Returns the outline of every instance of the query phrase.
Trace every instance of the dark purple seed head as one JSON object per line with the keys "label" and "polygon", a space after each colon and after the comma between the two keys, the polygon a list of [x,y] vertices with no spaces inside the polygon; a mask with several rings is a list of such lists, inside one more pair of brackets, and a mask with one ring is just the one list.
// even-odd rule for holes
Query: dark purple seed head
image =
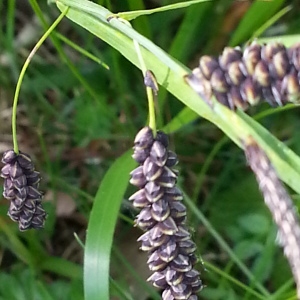
{"label": "dark purple seed head", "polygon": [[35,169],[34,168],[33,162],[32,161],[29,155],[21,152],[20,153],[17,157],[17,160],[19,164],[22,169],[31,170]]}
{"label": "dark purple seed head", "polygon": [[17,210],[21,212],[26,200],[26,199],[19,198],[17,195],[16,198],[12,200],[11,200],[14,204],[14,206]]}
{"label": "dark purple seed head", "polygon": [[169,217],[170,213],[170,209],[169,205],[167,201],[163,199],[160,199],[152,204],[151,210],[151,214],[152,218],[158,222],[161,222],[165,220]]}
{"label": "dark purple seed head", "polygon": [[172,268],[177,271],[180,272],[187,272],[191,270],[192,269],[192,265],[188,255],[178,254],[178,256],[174,258],[174,259],[171,263]]}
{"label": "dark purple seed head", "polygon": [[300,43],[298,43],[293,46],[289,48],[287,53],[290,61],[299,73],[300,69]]}
{"label": "dark purple seed head", "polygon": [[22,231],[32,228],[42,228],[44,224],[46,216],[46,213],[41,205],[42,194],[38,189],[40,178],[40,174],[36,171],[34,171],[34,166],[29,155],[22,152],[16,154],[12,149],[3,154],[2,162],[6,164],[1,171],[1,175],[4,179],[4,189],[3,196],[10,201],[10,205],[8,214],[12,220],[19,223],[19,229]]}
{"label": "dark purple seed head", "polygon": [[153,203],[157,201],[163,197],[164,193],[164,189],[159,185],[155,182],[151,181],[145,185],[145,192],[146,198],[147,198],[149,202]]}
{"label": "dark purple seed head", "polygon": [[240,61],[235,61],[228,66],[228,77],[231,83],[236,86],[241,84],[245,77],[242,70],[243,66]]}
{"label": "dark purple seed head", "polygon": [[178,243],[179,249],[180,249],[180,253],[185,255],[189,255],[195,252],[196,251],[196,247],[195,243],[190,240],[186,240],[188,241],[183,241]]}
{"label": "dark purple seed head", "polygon": [[222,54],[219,58],[219,63],[220,67],[224,70],[227,70],[229,65],[234,62],[238,61],[241,59],[242,55],[241,49],[237,47],[238,48],[225,47]]}
{"label": "dark purple seed head", "polygon": [[1,177],[4,178],[8,178],[10,176],[10,172],[11,166],[10,164],[7,164],[3,166],[1,170]]}
{"label": "dark purple seed head", "polygon": [[261,57],[261,45],[258,44],[254,42],[245,48],[243,55],[243,61],[245,65],[247,72],[247,74],[252,75],[253,75],[255,68],[256,64],[260,61]]}
{"label": "dark purple seed head", "polygon": [[14,161],[14,163],[10,165],[10,177],[14,179],[19,177],[24,174],[23,170],[16,161],[15,163]]}
{"label": "dark purple seed head", "polygon": [[8,213],[8,215],[13,221],[18,222],[19,220],[20,215],[20,211],[16,208],[13,202],[11,202],[10,205],[9,209],[7,215]]}
{"label": "dark purple seed head", "polygon": [[143,230],[148,230],[152,228],[156,223],[156,221],[152,218],[151,211],[151,207],[146,207],[140,212],[136,219],[136,224]]}
{"label": "dark purple seed head", "polygon": [[26,176],[27,180],[27,184],[31,186],[37,186],[39,183],[41,179],[40,173],[36,171],[33,171],[31,174],[27,175]]}
{"label": "dark purple seed head", "polygon": [[172,217],[168,217],[167,219],[162,222],[161,222],[157,224],[164,235],[168,235],[173,236],[178,230],[178,228],[173,218]]}
{"label": "dark purple seed head", "polygon": [[199,61],[199,67],[202,74],[205,78],[205,79],[210,80],[213,72],[219,67],[218,61],[214,58],[210,56],[202,56]]}
{"label": "dark purple seed head", "polygon": [[47,213],[45,211],[42,207],[41,204],[37,204],[35,213],[32,219],[31,224],[31,228],[38,229],[40,229],[44,227],[45,221],[47,217]]}
{"label": "dark purple seed head", "polygon": [[262,87],[268,87],[270,84],[271,83],[271,79],[267,63],[263,61],[259,61],[255,67],[255,68],[253,76],[255,81],[259,83]]}
{"label": "dark purple seed head", "polygon": [[166,167],[164,167],[162,174],[158,177],[156,181],[161,187],[168,188],[173,188],[175,185],[177,181],[177,175],[170,169]]}
{"label": "dark purple seed head", "polygon": [[150,270],[154,272],[148,279],[156,287],[164,289],[163,296],[163,300],[170,300],[181,299],[188,300],[189,298],[194,299],[192,292],[201,281],[191,280],[185,279],[185,274],[191,270],[195,261],[194,258],[195,245],[191,240],[191,236],[185,227],[186,209],[181,201],[183,197],[181,192],[176,186],[177,177],[179,172],[173,168],[177,163],[177,158],[176,154],[168,149],[168,137],[162,132],[158,132],[155,138],[151,135],[147,137],[149,129],[145,128],[139,132],[135,141],[133,158],[141,165],[131,172],[131,177],[130,182],[138,187],[140,190],[133,194],[129,199],[135,207],[142,209],[136,218],[135,222],[145,233],[137,240],[141,242],[140,250],[149,251],[149,257],[147,263]]}
{"label": "dark purple seed head", "polygon": [[41,199],[42,195],[42,193],[38,190],[31,186],[28,186],[27,189],[27,198],[30,199]]}
{"label": "dark purple seed head", "polygon": [[202,290],[203,286],[202,281],[198,279],[199,280],[195,283],[191,285],[192,289],[192,293],[197,293]]}
{"label": "dark purple seed head", "polygon": [[148,204],[149,206],[149,201],[147,199],[145,195],[145,191],[146,190],[142,189],[138,191],[129,198],[130,201],[134,201],[133,202],[134,207],[138,208],[142,208],[147,206]]}
{"label": "dark purple seed head", "polygon": [[149,238],[151,245],[155,248],[157,248],[164,244],[168,242],[170,238],[168,235],[165,235],[158,224],[156,224],[149,232]]}
{"label": "dark purple seed head", "polygon": [[243,83],[243,84],[241,87],[241,94],[244,100],[248,102],[252,105],[256,105],[259,101],[261,97],[261,95],[258,87],[251,77],[248,77]]}
{"label": "dark purple seed head", "polygon": [[155,272],[146,280],[152,282],[153,286],[154,286],[160,289],[165,289],[167,287],[166,276],[164,271],[160,272]]}
{"label": "dark purple seed head", "polygon": [[17,154],[12,150],[8,150],[4,152],[2,158],[2,163],[6,164],[10,164],[14,163],[17,157]]}
{"label": "dark purple seed head", "polygon": [[28,187],[22,187],[24,188],[16,189],[15,192],[16,198],[18,198],[22,200],[23,201],[25,201],[28,195]]}
{"label": "dark purple seed head", "polygon": [[130,173],[131,177],[130,182],[131,184],[136,186],[140,188],[144,187],[144,186],[147,182],[146,178],[143,172],[143,166],[140,166],[138,167]]}
{"label": "dark purple seed head", "polygon": [[185,277],[185,281],[191,284],[194,284],[198,282],[199,281],[199,277],[200,273],[197,270],[193,269],[189,271],[185,273],[184,272]]}
{"label": "dark purple seed head", "polygon": [[135,140],[134,141],[134,148],[138,150],[141,150],[147,148],[151,146],[154,140],[153,133],[150,127],[143,127],[136,136]]}
{"label": "dark purple seed head", "polygon": [[19,229],[20,231],[24,231],[30,228],[32,223],[32,220],[34,216],[35,212],[35,210],[33,210],[23,209],[21,213],[20,212],[19,223]]}
{"label": "dark purple seed head", "polygon": [[12,181],[9,177],[5,179],[4,182],[4,190],[14,189],[14,181]]}
{"label": "dark purple seed head", "polygon": [[13,188],[9,189],[4,189],[3,193],[3,197],[10,201],[15,199],[16,197],[15,189]]}
{"label": "dark purple seed head", "polygon": [[169,150],[168,152],[167,159],[165,165],[169,168],[171,168],[175,166],[176,164],[177,166],[178,161],[176,153],[173,153],[175,152]]}
{"label": "dark purple seed head", "polygon": [[179,249],[178,245],[177,244],[174,239],[170,239],[167,243],[165,243],[159,247],[156,252],[157,252],[160,259],[166,262],[170,262],[177,257]]}
{"label": "dark purple seed head", "polygon": [[285,52],[286,50],[286,49],[283,44],[277,43],[278,42],[274,42],[272,43],[268,43],[263,46],[261,52],[261,58],[268,63],[270,63],[275,55],[280,52],[282,51]]}
{"label": "dark purple seed head", "polygon": [[165,275],[167,283],[171,286],[174,286],[179,284],[183,282],[184,278],[184,273],[178,272],[169,267],[170,268],[166,268]]}
{"label": "dark purple seed head", "polygon": [[156,140],[160,142],[165,148],[168,148],[169,144],[169,140],[167,135],[163,132],[162,131],[158,131],[156,136]]}
{"label": "dark purple seed head", "polygon": [[269,66],[270,74],[273,78],[282,80],[284,77],[288,72],[290,68],[290,64],[287,53],[282,51],[275,54],[271,63]]}
{"label": "dark purple seed head", "polygon": [[37,203],[40,203],[41,201],[31,199],[27,199],[24,203],[24,207],[25,206],[27,210],[33,211],[35,212],[37,205]]}
{"label": "dark purple seed head", "polygon": [[167,266],[167,262],[164,261],[158,256],[157,251],[154,251],[150,256],[147,262],[148,266],[150,270],[155,272],[159,271],[163,271],[166,267]]}
{"label": "dark purple seed head", "polygon": [[172,294],[175,299],[182,299],[180,300],[188,299],[192,292],[192,290],[191,286],[188,285],[182,282],[183,283],[181,283],[177,285],[171,286]]}
{"label": "dark purple seed head", "polygon": [[134,160],[140,164],[143,164],[146,159],[148,158],[150,150],[147,148],[145,149],[139,150],[135,149],[133,154],[132,157]]}
{"label": "dark purple seed head", "polygon": [[148,157],[145,161],[143,165],[143,172],[147,181],[151,181],[153,182],[162,174],[163,170],[163,168],[157,165],[152,159],[153,158]]}
{"label": "dark purple seed head", "polygon": [[228,91],[228,84],[226,80],[225,72],[224,71],[220,69],[216,69],[212,74],[210,82],[213,90],[220,93],[224,93]]}
{"label": "dark purple seed head", "polygon": [[150,152],[150,156],[152,161],[159,166],[162,167],[165,165],[167,158],[167,151],[163,144],[158,141],[155,141],[152,146]]}
{"label": "dark purple seed head", "polygon": [[246,110],[249,106],[248,102],[242,97],[240,87],[234,86],[232,86],[228,94],[228,102],[233,103],[234,106],[243,110]]}
{"label": "dark purple seed head", "polygon": [[27,177],[25,175],[21,175],[20,177],[14,179],[13,184],[16,189],[20,189],[26,187],[27,183]]}

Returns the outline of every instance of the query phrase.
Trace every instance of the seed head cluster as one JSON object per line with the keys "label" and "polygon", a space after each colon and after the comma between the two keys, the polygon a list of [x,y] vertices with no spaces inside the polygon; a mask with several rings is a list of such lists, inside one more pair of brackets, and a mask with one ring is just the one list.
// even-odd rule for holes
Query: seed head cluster
{"label": "seed head cluster", "polygon": [[239,47],[233,48],[227,47],[219,57],[204,56],[200,58],[198,67],[193,70],[192,74],[186,76],[186,80],[193,89],[208,102],[213,95],[221,103],[231,109],[240,108],[244,110],[250,105],[254,105],[263,100],[267,101],[271,106],[281,106],[289,102],[298,102],[300,98],[300,43],[288,48],[280,43],[270,43],[262,45],[253,42],[242,51]]}
{"label": "seed head cluster", "polygon": [[183,198],[182,192],[176,186],[178,172],[174,167],[178,162],[176,154],[168,149],[168,136],[162,132],[158,132],[154,138],[152,130],[148,127],[144,127],[137,135],[134,142],[134,151],[133,158],[140,164],[137,168],[131,172],[131,183],[139,188],[137,192],[131,196],[129,200],[133,201],[133,206],[141,210],[136,219],[136,223],[145,233],[137,240],[142,243],[141,250],[149,252],[148,264],[149,268],[153,273],[148,280],[152,282],[154,286],[163,290],[162,299],[167,300],[183,299],[194,300],[198,299],[196,293],[201,290],[202,286],[198,271],[193,268],[197,261],[195,253],[196,247],[186,226],[186,208],[182,202]]}
{"label": "seed head cluster", "polygon": [[252,140],[245,148],[245,152],[248,163],[255,175],[261,191],[264,197],[265,202],[271,213],[274,221],[278,228],[278,242],[282,245],[284,252],[291,267],[292,271],[297,287],[297,299],[300,299],[300,227],[298,214],[292,200],[278,177],[277,173],[264,151]]}
{"label": "seed head cluster", "polygon": [[42,207],[41,203],[42,199],[42,193],[37,189],[39,188],[40,176],[39,172],[34,170],[34,165],[29,155],[21,152],[17,154],[12,150],[8,150],[3,154],[2,161],[5,164],[1,171],[1,175],[4,179],[4,189],[3,196],[10,201],[10,205],[8,213],[9,217],[14,221],[19,223],[19,229],[22,231],[32,228],[38,229],[43,227],[46,217],[46,213]]}

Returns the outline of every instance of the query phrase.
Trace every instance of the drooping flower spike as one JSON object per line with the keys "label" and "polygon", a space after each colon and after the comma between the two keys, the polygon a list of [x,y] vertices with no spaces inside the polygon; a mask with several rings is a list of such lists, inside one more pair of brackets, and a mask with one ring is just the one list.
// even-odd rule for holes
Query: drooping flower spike
{"label": "drooping flower spike", "polygon": [[1,170],[1,175],[4,179],[4,187],[3,196],[10,201],[10,205],[8,213],[9,217],[14,221],[19,223],[20,232],[32,228],[38,229],[43,227],[46,217],[46,213],[42,207],[42,194],[39,190],[40,174],[34,169],[34,165],[29,155],[21,152],[17,155],[13,150],[9,150],[4,153],[2,159],[4,166]]}
{"label": "drooping flower spike", "polygon": [[149,252],[148,265],[153,274],[148,280],[152,282],[154,286],[163,290],[162,297],[163,300],[173,300],[177,299],[188,300],[194,300],[198,299],[197,292],[201,290],[202,284],[199,276],[199,272],[194,269],[197,259],[195,253],[196,247],[195,243],[191,240],[191,236],[186,225],[186,207],[182,202],[183,196],[181,191],[176,186],[178,171],[174,168],[178,161],[175,153],[168,149],[169,144],[167,135],[160,131],[157,132],[155,138],[151,127],[144,127],[136,136],[134,143],[134,149],[133,158],[140,164],[131,174],[131,183],[140,189],[130,197],[134,207],[141,210],[135,221],[137,226],[146,232],[137,240],[142,243],[141,250]]}
{"label": "drooping flower spike", "polygon": [[245,145],[245,153],[248,163],[255,175],[261,191],[264,197],[265,203],[269,209],[276,224],[278,229],[278,241],[282,247],[289,263],[297,286],[297,291],[298,299],[300,299],[300,230],[299,217],[296,209],[289,195],[278,177],[278,176],[268,157],[255,141],[249,140]]}
{"label": "drooping flower spike", "polygon": [[29,155],[23,153],[19,150],[17,138],[17,111],[20,89],[27,69],[33,56],[47,38],[68,12],[69,7],[66,7],[63,11],[38,41],[28,56],[21,70],[16,86],[12,109],[12,128],[13,150],[9,150],[4,153],[2,159],[3,167],[0,174],[4,179],[4,189],[3,196],[10,201],[10,206],[8,214],[12,220],[19,223],[19,229],[22,231],[32,228],[42,228],[44,224],[47,215],[41,205],[42,193],[38,190],[40,178],[39,173],[34,170],[34,166]]}
{"label": "drooping flower spike", "polygon": [[245,110],[251,105],[255,105],[262,101],[266,101],[273,106],[282,106],[289,102],[299,103],[300,99],[300,43],[288,48],[280,43],[270,43],[262,45],[253,42],[243,50],[239,47],[232,48],[227,46],[219,57],[205,56],[200,58],[198,67],[194,69],[192,73],[186,76],[185,79],[190,86],[202,97],[210,104],[212,95],[221,103],[231,109],[239,108]]}

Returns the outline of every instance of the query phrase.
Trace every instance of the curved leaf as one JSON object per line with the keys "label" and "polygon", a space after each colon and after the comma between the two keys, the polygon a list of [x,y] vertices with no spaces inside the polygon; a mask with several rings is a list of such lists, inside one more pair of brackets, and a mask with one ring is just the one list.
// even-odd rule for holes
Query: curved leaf
{"label": "curved leaf", "polygon": [[157,8],[145,10],[138,10],[134,11],[122,12],[117,14],[118,17],[123,18],[127,20],[132,20],[140,16],[153,14],[154,13],[162,12],[166,11],[171,10],[188,7],[188,6],[199,3],[204,2],[208,2],[213,0],[193,0],[191,1],[179,2],[179,3],[167,5]]}
{"label": "curved leaf", "polygon": [[103,179],[95,198],[88,225],[84,259],[84,291],[86,300],[109,300],[109,271],[110,257],[114,231],[122,199],[127,187],[129,179],[129,172],[136,166],[128,151],[113,163]]}
{"label": "curved leaf", "polygon": [[268,20],[278,11],[285,1],[283,0],[275,0],[266,2],[262,1],[255,1],[251,6],[237,28],[234,32],[229,43],[230,46],[235,46],[251,36],[254,32]]}
{"label": "curved leaf", "polygon": [[267,154],[277,170],[281,179],[300,194],[300,159],[289,148],[272,136],[269,132],[256,122],[242,113],[237,114],[231,111],[219,103],[214,103],[214,109],[209,108],[189,86],[184,81],[184,76],[190,71],[166,53],[152,42],[141,35],[121,20],[115,18],[108,22],[107,19],[112,13],[103,7],[88,1],[80,0],[62,0],[57,3],[59,9],[63,10],[67,4],[70,8],[67,17],[103,40],[116,49],[125,57],[139,68],[140,67],[133,43],[135,39],[142,47],[141,51],[147,67],[155,73],[158,82],[187,106],[194,111],[200,116],[210,121],[216,125],[230,137],[238,146],[243,147],[243,140],[249,136],[253,138]]}

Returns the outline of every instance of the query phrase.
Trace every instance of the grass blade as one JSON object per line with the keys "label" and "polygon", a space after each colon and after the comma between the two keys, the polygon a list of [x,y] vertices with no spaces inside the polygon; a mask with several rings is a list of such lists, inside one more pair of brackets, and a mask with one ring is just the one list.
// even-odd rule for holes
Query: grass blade
{"label": "grass blade", "polygon": [[95,198],[89,221],[85,248],[84,265],[84,291],[86,300],[109,300],[109,273],[110,257],[114,231],[119,212],[120,205],[127,187],[129,179],[129,172],[134,169],[135,163],[131,157],[129,151],[115,161],[108,171],[103,179]]}
{"label": "grass blade", "polygon": [[123,12],[116,14],[119,17],[129,21],[134,19],[140,16],[154,14],[152,13],[157,13],[166,11],[171,10],[183,8],[187,7],[191,5],[196,4],[203,2],[208,2],[213,0],[192,0],[194,1],[179,2],[181,3],[172,4],[157,8],[153,9],[143,10],[139,10],[133,11]]}
{"label": "grass blade", "polygon": [[229,46],[235,46],[242,42],[246,40],[258,29],[276,13],[280,8],[285,1],[283,0],[275,0],[273,1],[264,2],[262,1],[257,1],[253,3],[245,16],[240,23],[238,27],[235,31],[229,43]]}

